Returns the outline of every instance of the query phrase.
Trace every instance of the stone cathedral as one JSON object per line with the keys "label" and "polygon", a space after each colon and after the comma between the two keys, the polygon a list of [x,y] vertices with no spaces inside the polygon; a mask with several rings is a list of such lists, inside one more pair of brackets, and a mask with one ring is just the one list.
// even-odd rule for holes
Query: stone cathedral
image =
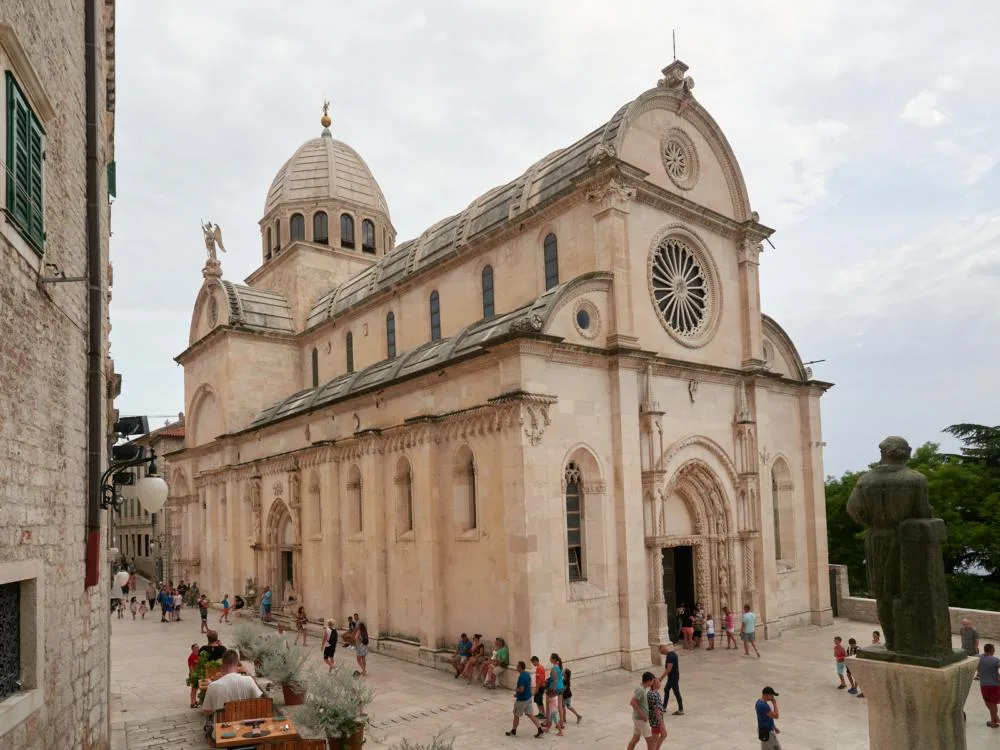
{"label": "stone cathedral", "polygon": [[759,264],[763,243],[772,232],[753,211],[737,159],[718,125],[694,97],[686,64],[675,60],[655,86],[620,108],[608,121],[405,242],[397,241],[386,197],[360,154],[334,137],[325,110],[320,135],[302,144],[278,171],[267,193],[260,225],[260,265],[242,284],[224,278],[207,228],[210,256],[192,314],[189,345],[176,359],[185,368],[186,447],[169,456],[172,522],[180,543],[174,577],[195,580],[213,599],[270,584],[276,603],[301,602],[313,619],[361,614],[380,647],[429,663],[463,631],[508,638],[514,660],[555,650],[583,672],[649,664],[651,647],[667,640],[677,604],[700,602],[713,614],[751,604],[768,638],[795,626],[830,623],[820,399],[829,384],[813,380],[785,331],[759,308]]}

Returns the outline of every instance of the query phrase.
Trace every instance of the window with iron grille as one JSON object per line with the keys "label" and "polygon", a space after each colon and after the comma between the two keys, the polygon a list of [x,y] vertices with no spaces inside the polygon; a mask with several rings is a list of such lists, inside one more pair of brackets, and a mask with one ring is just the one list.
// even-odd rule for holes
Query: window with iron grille
{"label": "window with iron grille", "polygon": [[437,291],[431,293],[429,302],[430,314],[431,341],[435,341],[441,339],[441,328],[440,305],[439,295]]}
{"label": "window with iron grille", "polygon": [[19,690],[21,678],[20,629],[20,582],[15,582],[0,585],[0,702]]}
{"label": "window with iron grille", "polygon": [[6,206],[9,216],[35,251],[41,254],[45,238],[43,208],[43,168],[45,156],[45,135],[40,123],[11,72],[6,72],[7,130],[6,157]]}
{"label": "window with iron grille", "polygon": [[582,523],[583,519],[583,510],[582,479],[580,471],[575,463],[571,462],[567,466],[565,476],[565,493],[569,581],[583,581],[586,577],[584,571],[584,544]]}
{"label": "window with iron grille", "polygon": [[386,333],[387,355],[388,359],[394,359],[397,355],[395,322],[394,313],[389,312],[386,317]]}

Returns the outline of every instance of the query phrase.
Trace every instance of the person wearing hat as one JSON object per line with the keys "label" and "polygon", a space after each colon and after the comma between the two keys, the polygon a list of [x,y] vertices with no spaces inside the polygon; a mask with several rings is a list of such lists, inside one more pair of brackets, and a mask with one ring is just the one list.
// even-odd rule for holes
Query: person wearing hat
{"label": "person wearing hat", "polygon": [[755,709],[757,720],[758,734],[761,750],[780,750],[781,746],[777,736],[779,730],[775,724],[775,720],[780,717],[776,699],[779,694],[770,686],[763,688],[761,697],[755,702]]}

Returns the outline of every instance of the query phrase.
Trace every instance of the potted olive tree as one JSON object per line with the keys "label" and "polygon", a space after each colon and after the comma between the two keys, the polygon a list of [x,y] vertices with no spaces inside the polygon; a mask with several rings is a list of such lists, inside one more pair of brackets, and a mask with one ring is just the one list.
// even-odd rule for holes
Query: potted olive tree
{"label": "potted olive tree", "polygon": [[279,641],[277,648],[270,648],[272,644],[265,640],[256,642],[256,657],[259,661],[258,671],[264,677],[281,686],[285,705],[299,705],[303,703],[305,690],[307,655],[305,651],[297,648],[291,648]]}
{"label": "potted olive tree", "polygon": [[264,629],[250,622],[244,621],[237,621],[234,625],[232,630],[233,636],[233,647],[239,651],[241,660],[250,660],[255,658],[255,647],[260,640],[267,637]]}
{"label": "potted olive tree", "polygon": [[304,704],[296,716],[297,723],[314,733],[327,738],[330,750],[359,750],[365,741],[364,733],[370,722],[365,710],[374,699],[375,691],[363,678],[354,675],[350,669],[341,665],[329,673],[321,671],[309,674]]}

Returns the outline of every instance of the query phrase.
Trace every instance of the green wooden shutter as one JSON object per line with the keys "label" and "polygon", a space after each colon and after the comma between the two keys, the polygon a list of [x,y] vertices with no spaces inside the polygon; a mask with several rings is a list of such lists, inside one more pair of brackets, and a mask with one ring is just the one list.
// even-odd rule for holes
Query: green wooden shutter
{"label": "green wooden shutter", "polygon": [[107,185],[108,195],[111,197],[116,197],[116,162],[113,160],[107,164]]}
{"label": "green wooden shutter", "polygon": [[10,71],[6,75],[7,125],[7,152],[6,205],[9,212],[29,240],[40,250],[44,240],[43,207],[43,168],[45,135]]}
{"label": "green wooden shutter", "polygon": [[45,138],[37,119],[32,116],[30,126],[28,150],[29,154],[29,178],[28,185],[29,219],[26,229],[30,237],[41,247],[44,243],[45,235],[44,231],[43,194],[43,165],[45,154],[44,146]]}

